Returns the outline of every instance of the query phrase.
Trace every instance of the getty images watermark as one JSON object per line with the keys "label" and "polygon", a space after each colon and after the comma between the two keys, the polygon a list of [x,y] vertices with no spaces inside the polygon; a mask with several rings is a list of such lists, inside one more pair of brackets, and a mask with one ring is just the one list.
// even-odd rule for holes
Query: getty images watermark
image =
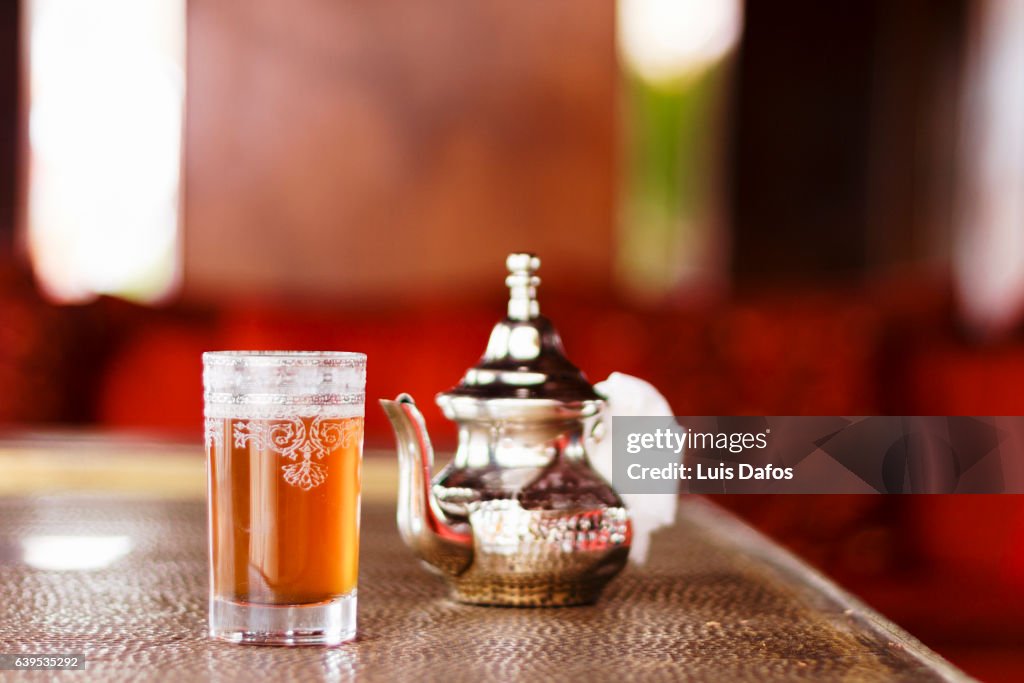
{"label": "getty images watermark", "polygon": [[673,493],[679,491],[698,493],[1024,493],[1024,466],[1020,466],[1024,445],[1024,416],[679,416],[671,417],[612,417],[613,485],[622,493]]}
{"label": "getty images watermark", "polygon": [[739,419],[739,424],[709,428],[692,428],[680,423],[676,417],[632,417],[614,416],[613,421],[613,486],[622,493],[672,493],[691,488],[691,482],[710,482],[790,480],[794,477],[793,468],[762,462],[764,453],[770,444],[771,428],[760,424],[750,424],[750,420]]}

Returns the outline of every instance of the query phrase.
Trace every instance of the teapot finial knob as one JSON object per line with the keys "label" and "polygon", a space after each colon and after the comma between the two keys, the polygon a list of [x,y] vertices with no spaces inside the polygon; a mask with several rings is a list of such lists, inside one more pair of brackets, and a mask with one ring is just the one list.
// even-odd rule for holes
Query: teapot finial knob
{"label": "teapot finial knob", "polygon": [[510,296],[508,304],[508,319],[522,321],[533,319],[539,317],[539,305],[536,298],[536,289],[540,282],[540,278],[534,273],[540,268],[540,260],[536,255],[529,253],[514,253],[507,256],[506,264],[509,274],[506,279],[506,284],[510,290]]}

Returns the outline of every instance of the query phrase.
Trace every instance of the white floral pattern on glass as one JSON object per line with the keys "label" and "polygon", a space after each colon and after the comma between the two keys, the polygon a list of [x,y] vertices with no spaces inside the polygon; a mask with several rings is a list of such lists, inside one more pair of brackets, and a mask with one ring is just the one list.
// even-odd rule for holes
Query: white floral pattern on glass
{"label": "white floral pattern on glass", "polygon": [[318,462],[341,446],[349,446],[354,432],[348,428],[349,421],[326,420],[321,416],[316,416],[307,427],[302,418],[294,417],[279,421],[235,421],[233,429],[234,447],[242,447],[251,444],[260,449],[268,449],[291,461],[282,466],[285,481],[289,484],[308,491],[322,484],[327,478],[327,467]]}
{"label": "white floral pattern on glass", "polygon": [[224,421],[208,417],[205,420],[205,443],[208,448],[213,447],[219,450],[223,445],[223,435]]}

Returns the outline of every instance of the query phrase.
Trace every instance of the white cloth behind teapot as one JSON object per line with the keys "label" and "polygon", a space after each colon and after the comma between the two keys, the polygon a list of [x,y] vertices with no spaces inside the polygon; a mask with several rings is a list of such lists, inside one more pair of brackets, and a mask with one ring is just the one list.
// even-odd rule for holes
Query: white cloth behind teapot
{"label": "white cloth behind teapot", "polygon": [[[614,371],[606,380],[595,385],[595,390],[607,399],[605,411],[605,433],[602,439],[590,449],[592,464],[607,481],[612,481],[613,460],[612,416],[672,416],[673,412],[666,399],[653,385],[639,378]],[[674,523],[678,502],[676,494],[620,494],[631,515],[633,526],[633,536],[630,559],[639,564],[643,564],[647,557],[652,533],[660,528]]]}

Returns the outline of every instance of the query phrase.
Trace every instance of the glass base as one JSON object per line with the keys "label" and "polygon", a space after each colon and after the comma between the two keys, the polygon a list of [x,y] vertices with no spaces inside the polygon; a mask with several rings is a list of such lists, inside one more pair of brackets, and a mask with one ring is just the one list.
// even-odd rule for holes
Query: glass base
{"label": "glass base", "polygon": [[335,645],[354,639],[356,635],[356,590],[351,594],[325,602],[303,605],[261,605],[234,602],[217,598],[210,598],[210,636],[234,643],[268,645]]}

